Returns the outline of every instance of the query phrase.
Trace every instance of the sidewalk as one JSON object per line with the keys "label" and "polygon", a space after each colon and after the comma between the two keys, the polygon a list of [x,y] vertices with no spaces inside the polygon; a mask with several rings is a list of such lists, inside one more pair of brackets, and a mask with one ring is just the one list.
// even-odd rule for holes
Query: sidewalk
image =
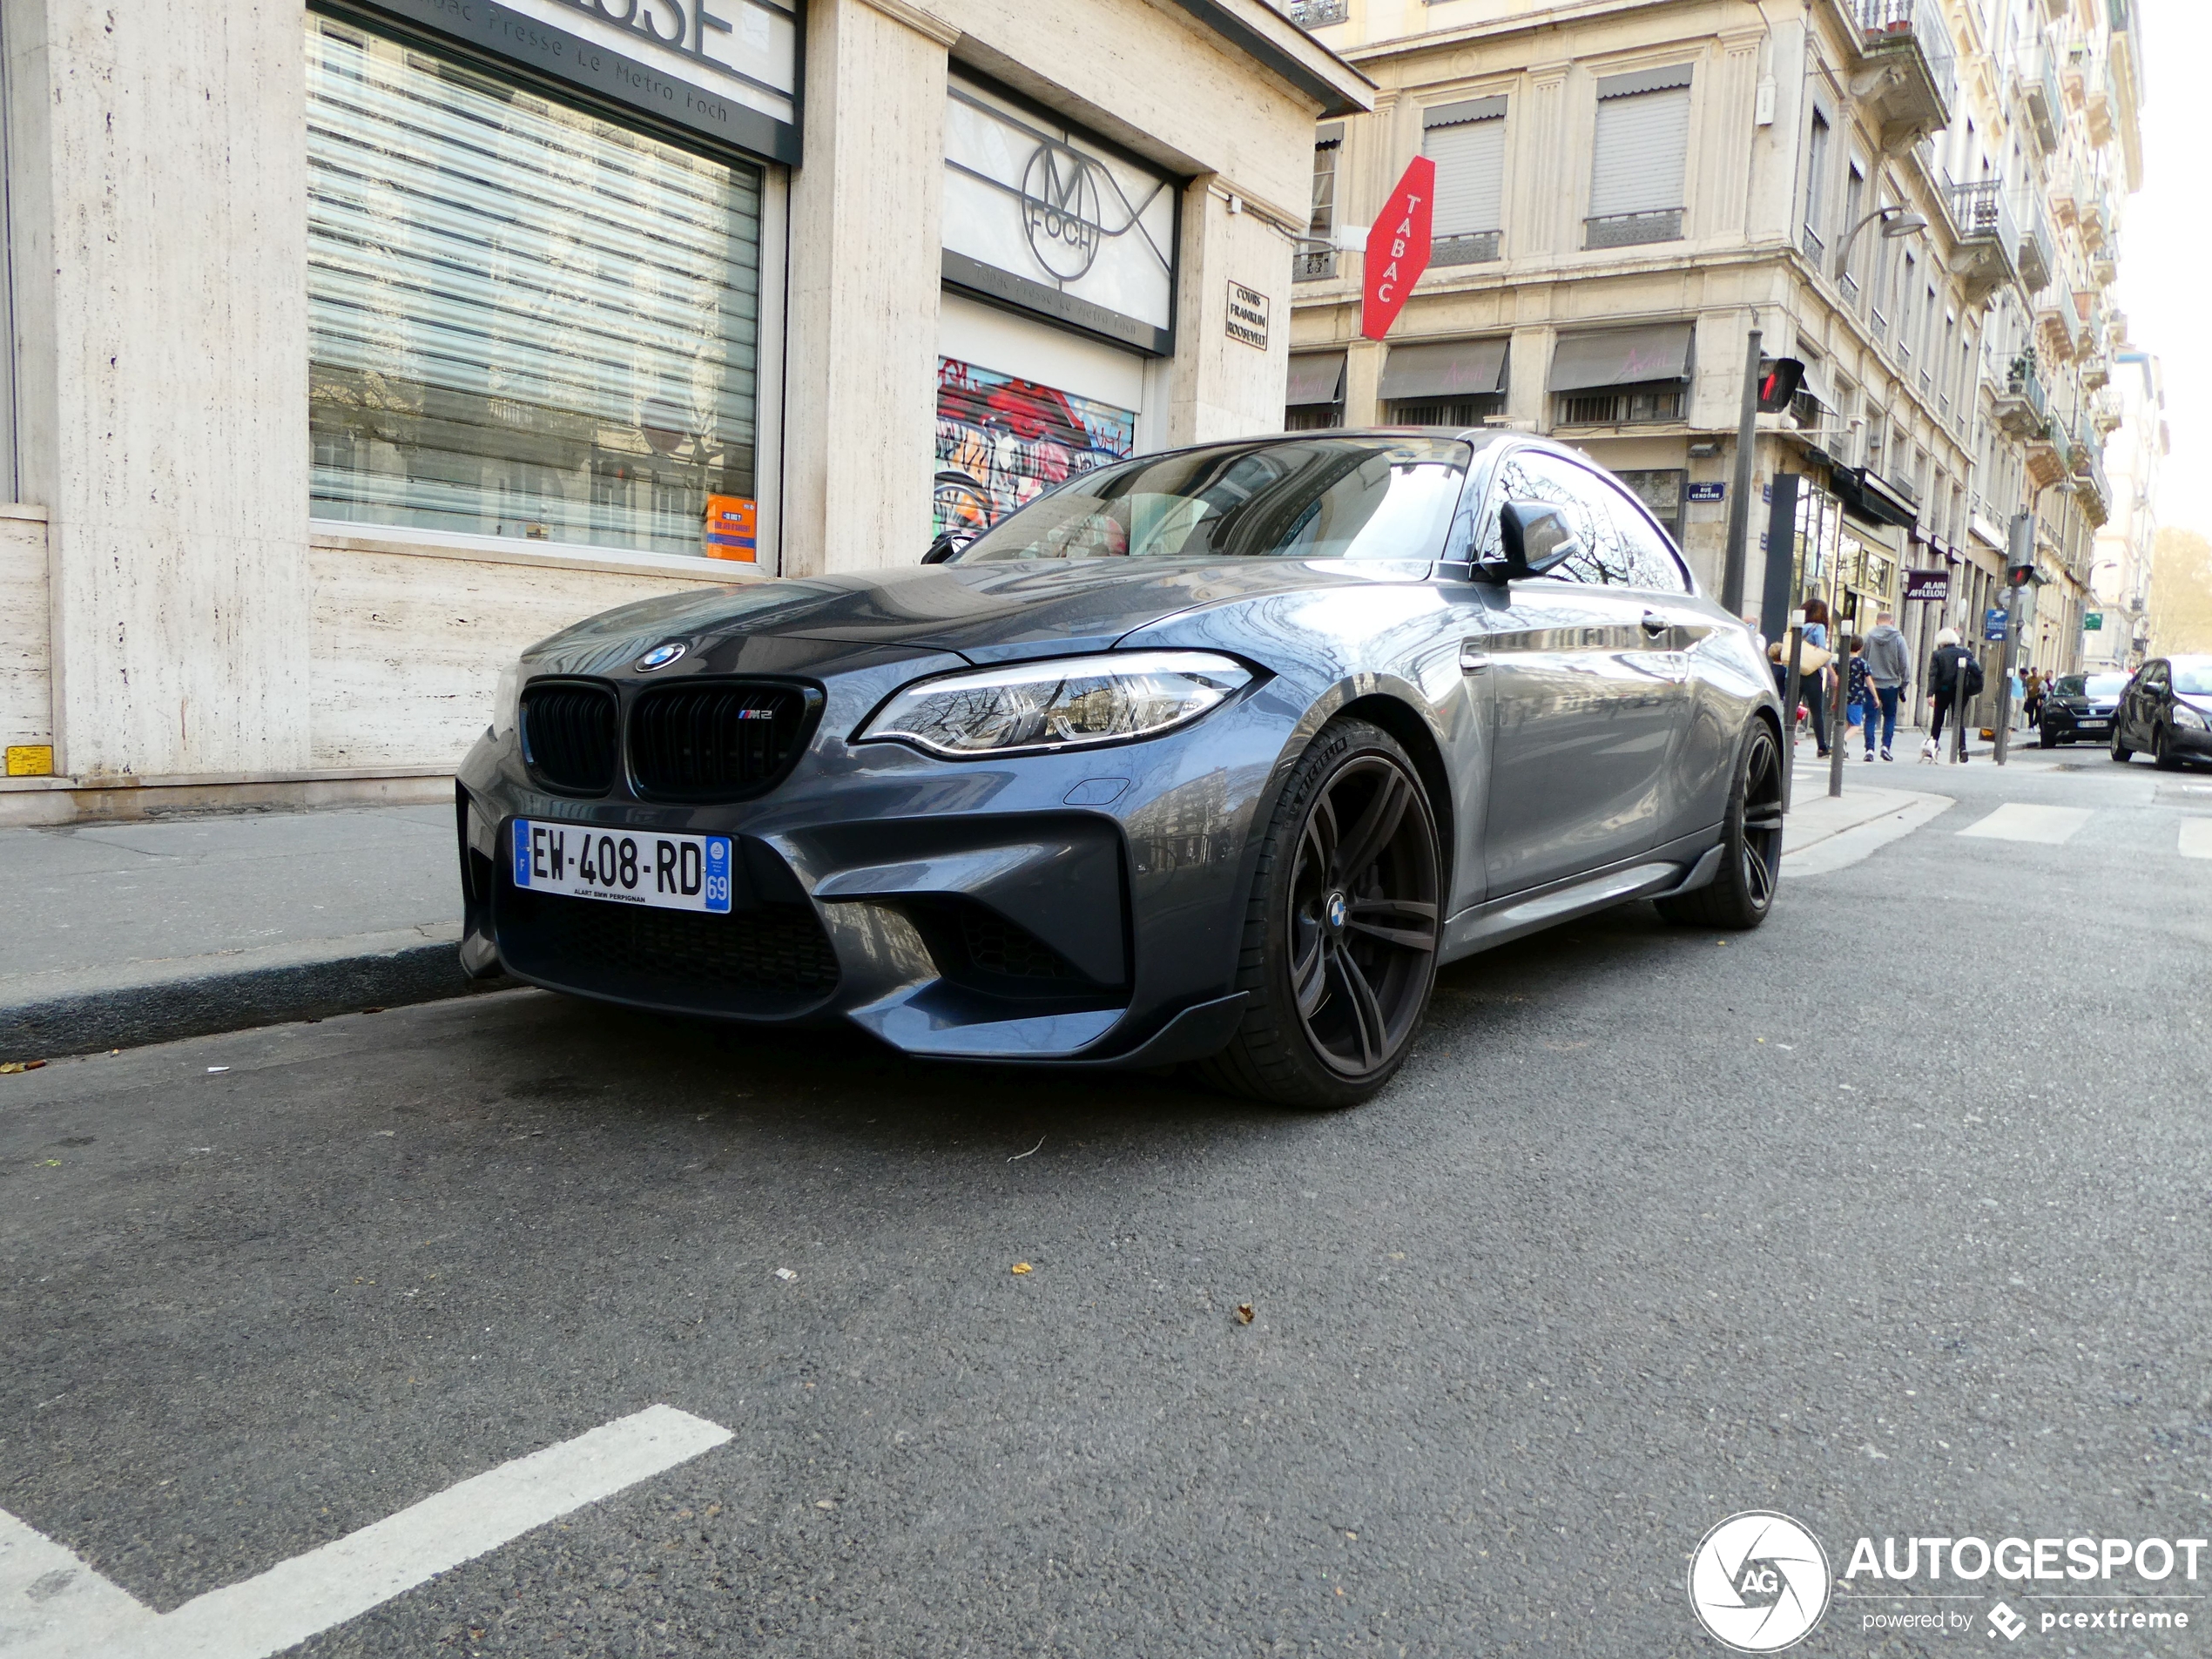
{"label": "sidewalk", "polygon": [[461,994],[473,988],[458,966],[459,908],[453,809],[446,805],[261,813],[64,828],[0,830],[0,867],[10,873],[10,923],[0,935],[0,1062],[78,1053]]}
{"label": "sidewalk", "polygon": [[[1853,755],[1846,760],[1842,797],[1829,796],[1830,763],[1814,759],[1809,744],[1802,751],[1792,779],[1791,806],[1784,825],[1782,873],[1785,878],[1824,873],[1858,861],[1882,845],[1910,833],[1953,804],[1953,797],[1932,792],[1886,786],[1903,767],[1894,762],[1877,772]],[[1936,776],[1922,770],[1914,782]],[[1869,781],[1886,772],[1883,784]]]}

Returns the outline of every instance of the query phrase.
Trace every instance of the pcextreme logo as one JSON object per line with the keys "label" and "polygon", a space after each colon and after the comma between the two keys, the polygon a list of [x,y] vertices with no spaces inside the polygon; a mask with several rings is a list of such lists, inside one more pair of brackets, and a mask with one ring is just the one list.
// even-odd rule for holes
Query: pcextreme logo
{"label": "pcextreme logo", "polygon": [[1829,1604],[1831,1580],[1827,1556],[1817,1539],[1797,1521],[1776,1512],[1750,1511],[1729,1517],[1708,1532],[1692,1556],[1688,1587],[1692,1608],[1707,1631],[1724,1645],[1739,1652],[1765,1654],[1787,1649],[1807,1636],[1818,1624]]}

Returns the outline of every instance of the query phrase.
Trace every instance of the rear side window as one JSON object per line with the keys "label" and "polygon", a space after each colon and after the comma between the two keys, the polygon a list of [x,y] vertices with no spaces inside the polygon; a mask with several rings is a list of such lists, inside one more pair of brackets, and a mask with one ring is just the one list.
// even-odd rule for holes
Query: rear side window
{"label": "rear side window", "polygon": [[1583,544],[1583,551],[1548,573],[1556,579],[1684,594],[1691,590],[1687,574],[1671,547],[1627,493],[1598,474],[1560,455],[1527,448],[1509,454],[1500,464],[1478,556],[1494,556],[1499,550],[1497,509],[1509,500],[1561,507]]}

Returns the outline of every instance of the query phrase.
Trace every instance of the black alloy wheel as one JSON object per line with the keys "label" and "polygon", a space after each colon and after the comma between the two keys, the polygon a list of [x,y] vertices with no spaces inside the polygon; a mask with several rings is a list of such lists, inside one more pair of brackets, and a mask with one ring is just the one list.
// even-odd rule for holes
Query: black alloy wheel
{"label": "black alloy wheel", "polygon": [[1755,718],[1745,739],[1724,823],[1722,866],[1712,884],[1691,893],[1656,901],[1659,913],[1670,922],[1742,930],[1758,927],[1770,912],[1778,890],[1784,832],[1784,779],[1781,751],[1772,729],[1764,719]]}
{"label": "black alloy wheel", "polygon": [[1439,837],[1428,795],[1411,759],[1393,738],[1366,722],[1346,718],[1323,728],[1286,783],[1265,834],[1246,918],[1237,986],[1249,994],[1244,1018],[1230,1047],[1204,1067],[1213,1082],[1238,1092],[1287,1105],[1328,1109],[1355,1104],[1378,1090],[1404,1060],[1433,988],[1440,941],[1441,891]]}

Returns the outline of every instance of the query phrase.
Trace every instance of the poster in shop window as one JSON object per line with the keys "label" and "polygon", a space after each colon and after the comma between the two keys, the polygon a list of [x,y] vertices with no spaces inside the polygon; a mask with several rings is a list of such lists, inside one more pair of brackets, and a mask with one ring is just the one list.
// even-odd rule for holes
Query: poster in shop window
{"label": "poster in shop window", "polygon": [[934,535],[952,530],[979,534],[1051,486],[1133,453],[1136,412],[954,359],[941,360],[935,434]]}

